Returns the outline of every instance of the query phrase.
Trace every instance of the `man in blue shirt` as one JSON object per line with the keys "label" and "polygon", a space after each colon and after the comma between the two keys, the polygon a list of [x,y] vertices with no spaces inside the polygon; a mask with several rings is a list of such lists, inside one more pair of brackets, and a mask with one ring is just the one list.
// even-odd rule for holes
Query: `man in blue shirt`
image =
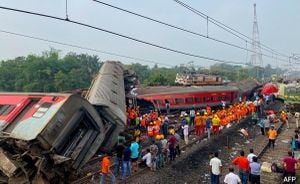
{"label": "man in blue shirt", "polygon": [[209,117],[206,119],[206,128],[208,136],[208,139],[210,139],[211,123],[212,119],[211,116],[207,116]]}
{"label": "man in blue shirt", "polygon": [[257,162],[258,160],[258,158],[254,156],[252,159],[253,159],[253,163],[252,161],[249,166],[250,166],[250,170],[251,170],[250,174],[250,178],[251,184],[260,184],[260,171],[261,165]]}
{"label": "man in blue shirt", "polygon": [[137,172],[138,167],[137,160],[138,162],[139,152],[139,144],[133,140],[130,147],[131,153],[131,159],[134,172]]}

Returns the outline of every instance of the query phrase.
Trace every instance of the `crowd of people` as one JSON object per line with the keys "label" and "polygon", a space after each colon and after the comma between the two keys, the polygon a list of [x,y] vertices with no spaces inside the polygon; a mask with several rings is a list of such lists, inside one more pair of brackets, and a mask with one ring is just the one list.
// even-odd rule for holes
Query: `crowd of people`
{"label": "crowd of people", "polygon": [[[259,184],[260,182],[260,168],[261,166],[256,155],[254,154],[254,150],[250,148],[250,152],[246,158],[244,151],[240,151],[240,156],[236,157],[232,162],[232,165],[237,165],[237,166],[239,170],[239,175],[235,174],[234,171],[234,167],[230,165],[228,173],[225,175],[224,182],[226,184],[246,184],[248,183],[248,179],[250,180],[252,184]],[[213,158],[211,159],[209,164],[211,169],[211,183],[214,184],[219,184],[220,182],[220,177],[222,174],[222,162],[218,157],[219,152],[215,152]]]}
{"label": "crowd of people", "polygon": [[[121,180],[125,180],[127,177],[131,176],[133,172],[137,172],[140,166],[148,167],[150,171],[155,171],[165,166],[166,164],[175,160],[177,156],[180,156],[180,140],[184,140],[184,144],[189,144],[189,138],[191,134],[191,130],[195,129],[194,134],[199,138],[206,134],[209,140],[211,135],[218,136],[221,129],[233,123],[238,123],[249,114],[253,115],[251,120],[261,126],[262,134],[267,134],[269,139],[269,145],[274,148],[277,133],[273,126],[269,126],[278,120],[270,113],[266,118],[262,118],[261,101],[244,101],[233,105],[216,110],[214,110],[209,106],[203,109],[192,109],[188,112],[183,112],[171,122],[168,116],[157,111],[152,111],[148,113],[142,114],[139,107],[127,107],[127,128],[134,129],[133,138],[130,144],[125,140],[120,141],[116,149],[116,174]],[[247,172],[251,173],[251,183],[259,183],[259,173],[257,170],[260,166],[254,154],[250,151],[251,157],[246,159],[242,151],[240,157],[236,158],[232,163],[239,166],[240,171],[238,176],[234,174],[234,169],[230,168],[228,173],[225,178],[224,182],[229,184],[232,179],[245,184],[248,179]],[[211,176],[212,183],[217,183],[221,170],[215,169],[222,166],[217,153],[215,153],[215,158],[210,162],[212,175]],[[110,169],[106,169],[103,176],[110,175],[113,181],[116,182]],[[286,114],[282,111],[280,119],[288,124]],[[295,140],[300,136],[295,136],[294,144],[300,146],[300,143]],[[146,149],[142,150],[143,145]],[[103,161],[102,166],[103,169]]]}

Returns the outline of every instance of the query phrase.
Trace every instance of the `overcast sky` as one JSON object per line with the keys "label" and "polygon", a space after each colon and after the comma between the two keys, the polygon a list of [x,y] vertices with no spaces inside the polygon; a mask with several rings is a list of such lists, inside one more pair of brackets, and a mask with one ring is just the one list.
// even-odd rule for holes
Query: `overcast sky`
{"label": "overcast sky", "polygon": [[[24,38],[3,33],[1,31],[8,31],[90,48],[149,60],[159,63],[165,63],[171,65],[177,65],[194,61],[196,65],[205,66],[216,63],[212,61],[185,56],[138,43],[103,32],[65,22],[4,10],[0,9],[0,60],[13,58],[19,56],[25,56],[29,54],[40,54],[51,47],[61,50],[62,56],[69,52],[96,54],[102,61],[109,60],[119,60],[127,63],[138,62],[148,64],[143,62],[75,48]],[[71,19],[126,35],[163,46],[198,55],[244,63],[249,62],[251,53],[221,44],[213,41],[176,30],[143,19],[102,5],[91,0],[69,0],[68,8],[69,18]],[[284,1],[265,0],[256,2],[261,44],[262,43],[286,55],[293,53],[300,53],[300,24],[300,0],[294,0]],[[206,35],[206,20],[194,14],[171,0],[102,0],[108,3],[160,20]],[[183,0],[194,8],[251,37],[253,24],[253,1],[249,0]],[[61,0],[0,0],[0,6],[22,9],[65,18],[65,2]],[[245,47],[245,42],[229,34],[210,23],[208,28],[210,36]],[[264,64],[277,64],[274,59],[263,57]],[[282,66],[285,62],[278,61]],[[247,48],[252,49],[249,43]],[[266,54],[272,54],[261,51]]]}

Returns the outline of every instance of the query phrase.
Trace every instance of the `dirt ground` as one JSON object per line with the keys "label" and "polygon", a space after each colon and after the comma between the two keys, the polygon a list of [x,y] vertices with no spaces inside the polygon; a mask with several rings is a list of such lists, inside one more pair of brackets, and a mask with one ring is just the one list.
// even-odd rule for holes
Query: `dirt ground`
{"label": "dirt ground", "polygon": [[[202,140],[188,148],[182,153],[181,157],[177,158],[175,162],[160,170],[153,172],[144,172],[135,176],[131,177],[127,183],[137,184],[152,183],[173,183],[180,184],[209,183],[210,181],[209,161],[215,151],[219,151],[219,157],[222,161],[223,166],[227,169],[233,159],[238,155],[240,150],[245,150],[246,155],[251,147],[255,147],[257,142],[265,139],[265,137],[261,135],[259,126],[251,124],[251,119],[248,117],[238,124],[236,124],[229,128],[222,130],[220,135],[209,140],[205,139]],[[240,133],[241,127],[247,130],[249,134],[247,138]],[[281,108],[281,104],[276,104],[275,108],[277,112]],[[224,176],[228,170],[224,170]]]}

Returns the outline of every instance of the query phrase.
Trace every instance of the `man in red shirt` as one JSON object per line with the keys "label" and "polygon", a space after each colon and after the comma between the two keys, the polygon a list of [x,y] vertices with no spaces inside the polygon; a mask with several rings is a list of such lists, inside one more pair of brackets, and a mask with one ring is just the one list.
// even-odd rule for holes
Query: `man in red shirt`
{"label": "man in red shirt", "polygon": [[295,171],[296,173],[295,167],[296,169],[297,160],[293,158],[292,153],[290,150],[288,153],[288,156],[283,159],[284,171],[284,177],[293,176],[295,176]]}
{"label": "man in red shirt", "polygon": [[175,146],[176,140],[175,135],[174,137],[174,132],[172,131],[170,131],[170,134],[168,142],[169,142],[170,159],[171,161],[175,160],[176,154]]}
{"label": "man in red shirt", "polygon": [[239,156],[232,161],[232,164],[237,165],[238,165],[239,169],[239,175],[242,182],[242,184],[247,184],[248,182],[248,173],[250,169],[249,166],[249,162],[247,158],[246,158],[243,149],[240,153],[240,156]]}

